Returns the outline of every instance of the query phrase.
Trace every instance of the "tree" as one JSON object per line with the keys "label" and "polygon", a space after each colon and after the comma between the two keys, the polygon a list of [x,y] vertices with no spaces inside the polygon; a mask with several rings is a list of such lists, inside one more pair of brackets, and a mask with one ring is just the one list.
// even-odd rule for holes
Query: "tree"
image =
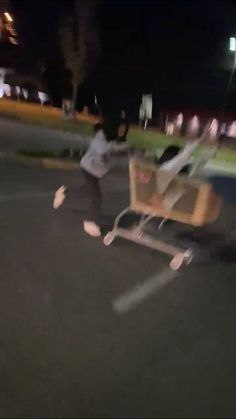
{"label": "tree", "polygon": [[70,70],[72,78],[72,98],[75,109],[78,89],[81,86],[94,68],[100,56],[100,44],[96,24],[96,14],[98,2],[94,0],[75,0],[75,11],[74,16],[68,19],[60,25],[60,32],[61,46],[66,66]]}
{"label": "tree", "polygon": [[71,90],[71,75],[69,70],[65,68],[64,61],[58,53],[58,57],[52,57],[50,61],[48,60],[45,66],[45,70],[42,75],[42,81],[46,84],[51,96],[53,101],[53,105],[56,106],[61,107],[63,97],[64,98],[70,98]]}

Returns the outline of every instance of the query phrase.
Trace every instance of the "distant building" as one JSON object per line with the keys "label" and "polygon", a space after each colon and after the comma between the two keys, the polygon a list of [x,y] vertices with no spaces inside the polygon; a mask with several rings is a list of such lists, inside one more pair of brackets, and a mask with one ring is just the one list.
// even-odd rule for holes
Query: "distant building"
{"label": "distant building", "polygon": [[15,29],[14,24],[16,18],[11,11],[11,0],[0,0],[0,99],[4,97],[15,98],[13,99],[34,101],[42,104],[50,103],[50,99],[47,93],[47,90],[41,79],[39,66],[33,54],[29,54],[29,50],[18,39],[18,35]]}
{"label": "distant building", "polygon": [[[200,119],[200,120],[205,121],[204,122],[214,118],[221,120],[222,119],[221,115],[221,111],[220,109],[213,111],[215,110],[209,110],[205,108],[196,108],[198,107],[190,108],[184,108],[179,106],[178,108],[162,108],[161,110],[162,114],[168,116],[168,120],[172,121],[173,120],[181,113],[183,115],[183,119],[188,120],[192,118],[197,115]],[[235,111],[229,112],[231,111],[227,111],[226,113],[225,111],[224,117],[222,122],[230,123],[231,121],[236,119],[236,113]]]}
{"label": "distant building", "polygon": [[[0,0],[0,97],[1,99],[4,95],[8,97],[11,93],[10,85],[6,84],[5,78],[10,74],[14,74],[14,69],[11,60],[8,59],[9,53],[9,49],[14,48],[14,45],[18,45],[17,34],[14,28],[14,22],[13,17],[10,12],[11,8],[10,0]],[[10,54],[13,55],[13,53]]]}

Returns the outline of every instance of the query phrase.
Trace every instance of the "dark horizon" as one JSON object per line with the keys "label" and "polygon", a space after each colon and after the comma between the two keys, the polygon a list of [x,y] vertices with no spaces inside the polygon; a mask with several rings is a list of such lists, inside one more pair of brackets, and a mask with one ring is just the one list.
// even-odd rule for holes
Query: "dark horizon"
{"label": "dark horizon", "polygon": [[[236,33],[236,8],[233,1],[214,1],[210,0],[191,3],[185,0],[180,2],[170,1],[157,1],[153,2],[135,1],[126,2],[122,1],[102,0],[99,6],[99,30],[102,48],[102,58],[93,75],[87,82],[82,91],[87,92],[93,91],[104,96],[108,102],[122,106],[124,102],[131,104],[138,101],[142,93],[152,92],[157,107],[197,107],[211,109],[220,109],[228,79],[233,55],[228,50],[228,40],[230,35]],[[43,1],[33,4],[27,0],[15,1],[12,4],[25,47],[37,57],[45,59],[56,50],[57,20],[61,14],[70,13],[73,7],[73,1]],[[236,86],[233,82],[228,108],[232,110],[236,109]]]}

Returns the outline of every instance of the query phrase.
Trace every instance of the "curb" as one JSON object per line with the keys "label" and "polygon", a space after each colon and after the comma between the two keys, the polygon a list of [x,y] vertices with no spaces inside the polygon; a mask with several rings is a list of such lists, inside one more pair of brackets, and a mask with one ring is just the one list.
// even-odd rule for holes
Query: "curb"
{"label": "curb", "polygon": [[[49,169],[70,170],[79,170],[80,166],[79,162],[71,161],[63,159],[57,158],[33,158],[26,156],[15,154],[8,154],[7,157],[16,162],[27,165]],[[224,173],[232,176],[236,176],[236,165],[229,164],[225,163],[215,162],[211,162],[206,166],[205,171],[215,173]]]}
{"label": "curb", "polygon": [[11,160],[24,165],[27,165],[49,169],[71,170],[79,170],[80,168],[80,164],[76,162],[66,161],[63,159],[51,158],[32,158],[15,154],[10,154],[12,155],[8,155],[8,156]]}

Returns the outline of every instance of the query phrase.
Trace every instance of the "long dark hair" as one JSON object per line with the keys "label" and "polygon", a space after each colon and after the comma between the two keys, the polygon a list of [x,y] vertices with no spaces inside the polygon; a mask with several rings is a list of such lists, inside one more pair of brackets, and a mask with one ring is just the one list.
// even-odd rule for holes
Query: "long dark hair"
{"label": "long dark hair", "polygon": [[95,135],[98,131],[103,130],[104,130],[103,125],[103,124],[99,122],[100,123],[96,123],[93,128]]}

